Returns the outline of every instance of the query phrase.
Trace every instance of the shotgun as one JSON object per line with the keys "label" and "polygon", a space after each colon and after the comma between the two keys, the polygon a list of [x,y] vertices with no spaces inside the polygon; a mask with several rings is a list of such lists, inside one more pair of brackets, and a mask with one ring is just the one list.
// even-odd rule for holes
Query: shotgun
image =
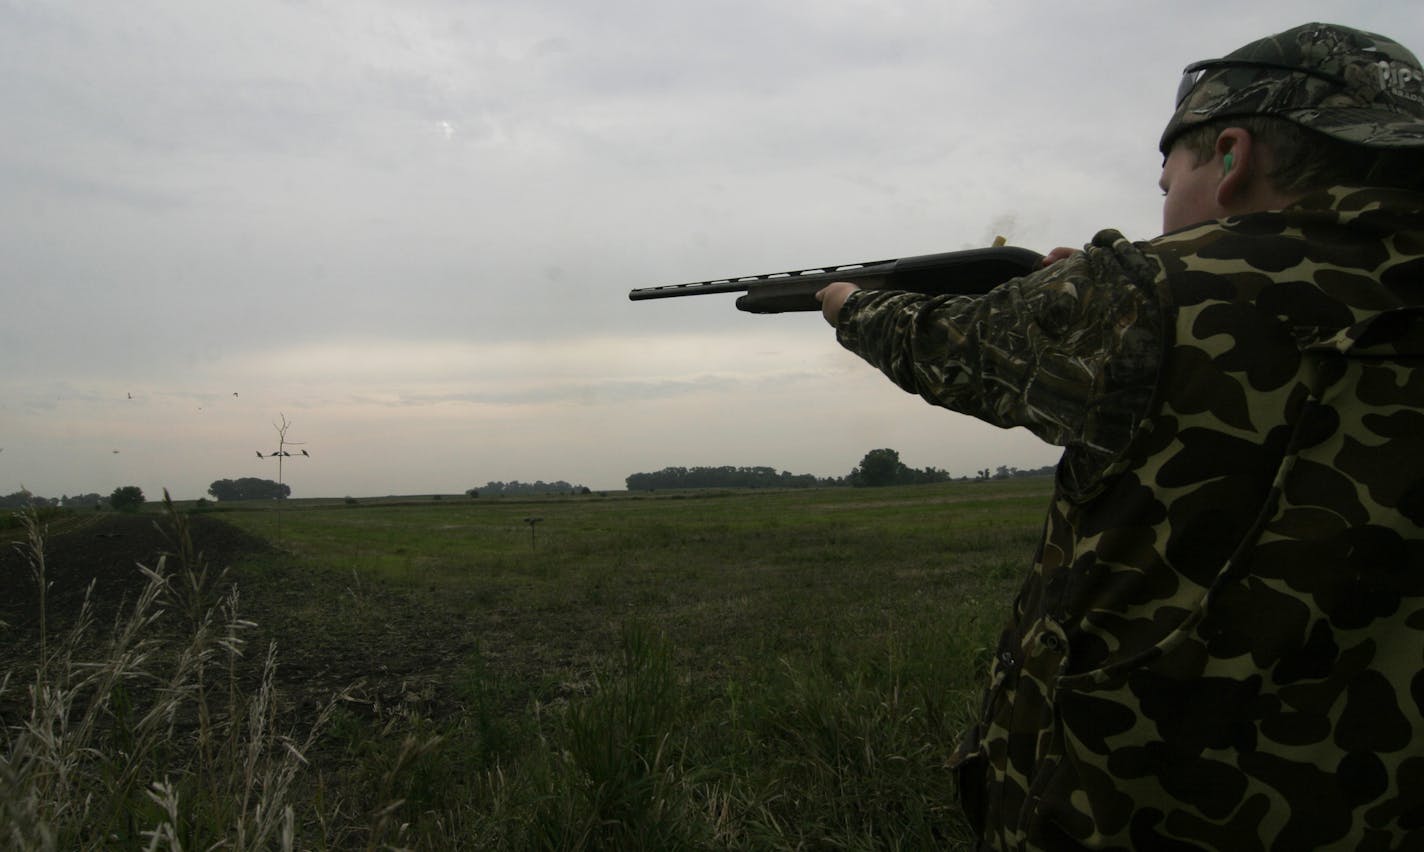
{"label": "shotgun", "polygon": [[892,289],[939,295],[982,295],[1007,280],[1027,274],[1038,268],[1043,256],[1028,249],[997,244],[992,247],[851,264],[634,289],[628,295],[634,301],[735,292],[745,293],[736,300],[738,310],[753,313],[773,313],[820,310],[814,294],[832,282],[850,281],[866,289]]}

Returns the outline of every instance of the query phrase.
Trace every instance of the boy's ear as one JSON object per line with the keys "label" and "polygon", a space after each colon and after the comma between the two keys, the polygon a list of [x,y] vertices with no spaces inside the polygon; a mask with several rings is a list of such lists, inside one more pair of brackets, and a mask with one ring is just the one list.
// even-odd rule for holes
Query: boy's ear
{"label": "boy's ear", "polygon": [[1219,134],[1214,147],[1215,156],[1220,162],[1221,174],[1216,193],[1217,204],[1222,207],[1230,207],[1232,201],[1244,195],[1252,180],[1255,164],[1253,160],[1254,148],[1251,134],[1243,128],[1227,127]]}

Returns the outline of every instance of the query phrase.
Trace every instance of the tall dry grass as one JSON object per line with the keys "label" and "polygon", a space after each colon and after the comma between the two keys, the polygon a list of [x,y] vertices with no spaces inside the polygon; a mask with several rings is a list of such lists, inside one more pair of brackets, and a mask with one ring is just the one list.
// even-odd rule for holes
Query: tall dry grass
{"label": "tall dry grass", "polygon": [[151,566],[136,565],[146,581],[136,598],[122,607],[106,631],[95,623],[91,584],[75,621],[60,632],[46,617],[45,527],[33,511],[21,515],[26,537],[20,544],[39,589],[40,635],[32,672],[7,672],[0,684],[0,699],[24,691],[15,704],[23,709],[0,728],[0,843],[19,850],[124,849],[292,849],[296,832],[292,785],[307,764],[303,755],[316,740],[337,702],[333,701],[299,733],[279,729],[275,647],[268,647],[254,690],[241,689],[237,675],[251,623],[240,616],[237,588],[211,572],[193,547],[186,522],[165,495],[168,530],[174,549]]}

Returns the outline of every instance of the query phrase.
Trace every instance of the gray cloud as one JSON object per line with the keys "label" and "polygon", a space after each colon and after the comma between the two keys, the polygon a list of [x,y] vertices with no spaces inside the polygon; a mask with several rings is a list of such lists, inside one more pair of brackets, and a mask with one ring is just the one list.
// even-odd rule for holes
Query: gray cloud
{"label": "gray cloud", "polygon": [[[308,423],[358,437],[371,430],[435,430],[448,412],[591,407],[613,422],[610,441],[659,408],[742,394],[764,406],[740,438],[756,444],[755,421],[792,422],[810,406],[777,407],[808,385],[836,394],[821,361],[855,374],[816,316],[764,318],[735,313],[727,297],[629,304],[632,287],[969,247],[1001,232],[1030,247],[1082,244],[1101,226],[1149,237],[1157,226],[1155,137],[1182,64],[1305,20],[1339,17],[1332,3],[1199,4],[1172,10],[1113,0],[1085,4],[910,1],[866,3],[740,0],[723,3],[543,0],[394,4],[362,0],[194,5],[176,0],[70,6],[21,0],[0,5],[0,281],[7,309],[0,313],[0,424],[6,448],[0,481],[22,475],[38,491],[112,488],[70,464],[75,444],[55,444],[55,417],[80,444],[90,432],[155,430],[156,418],[188,416],[204,396],[241,388],[243,402],[181,434],[187,458],[219,458],[236,433],[266,426],[275,411],[302,406]],[[498,381],[511,365],[477,352],[452,376],[435,354],[380,383],[378,360],[360,360],[364,375],[317,369],[309,353],[406,353],[443,342],[547,353],[549,366],[518,388]],[[659,340],[737,356],[713,367],[684,359],[660,372],[603,341],[655,333]],[[1424,46],[1424,13],[1367,4],[1349,22]],[[796,339],[784,364],[745,346],[750,328]],[[863,434],[895,434],[913,400],[892,395]],[[702,415],[658,439],[670,464],[707,425]],[[144,389],[147,409],[109,402],[129,389]],[[426,440],[460,453],[460,429]],[[926,434],[960,420],[931,411]],[[576,480],[577,470],[512,473]],[[1230,31],[1199,25],[1229,15]],[[153,477],[169,469],[155,450]],[[326,483],[344,494],[356,481]]]}

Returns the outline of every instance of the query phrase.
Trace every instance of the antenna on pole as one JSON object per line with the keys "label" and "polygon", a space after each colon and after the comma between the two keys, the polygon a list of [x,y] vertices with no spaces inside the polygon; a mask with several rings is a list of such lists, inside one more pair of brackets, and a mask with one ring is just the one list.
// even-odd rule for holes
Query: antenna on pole
{"label": "antenna on pole", "polygon": [[[288,446],[302,446],[305,442],[290,441],[285,437],[292,423],[286,418],[284,413],[279,412],[280,422],[273,424],[278,433],[279,439],[278,448],[265,456],[257,450],[258,459],[264,459],[276,458],[278,462],[278,481],[279,489],[276,513],[276,541],[280,546],[281,538],[281,514],[282,500],[286,499],[283,490],[283,465],[285,458],[293,457],[292,453],[287,450]],[[299,452],[299,457],[310,458],[309,452],[302,448]]]}

